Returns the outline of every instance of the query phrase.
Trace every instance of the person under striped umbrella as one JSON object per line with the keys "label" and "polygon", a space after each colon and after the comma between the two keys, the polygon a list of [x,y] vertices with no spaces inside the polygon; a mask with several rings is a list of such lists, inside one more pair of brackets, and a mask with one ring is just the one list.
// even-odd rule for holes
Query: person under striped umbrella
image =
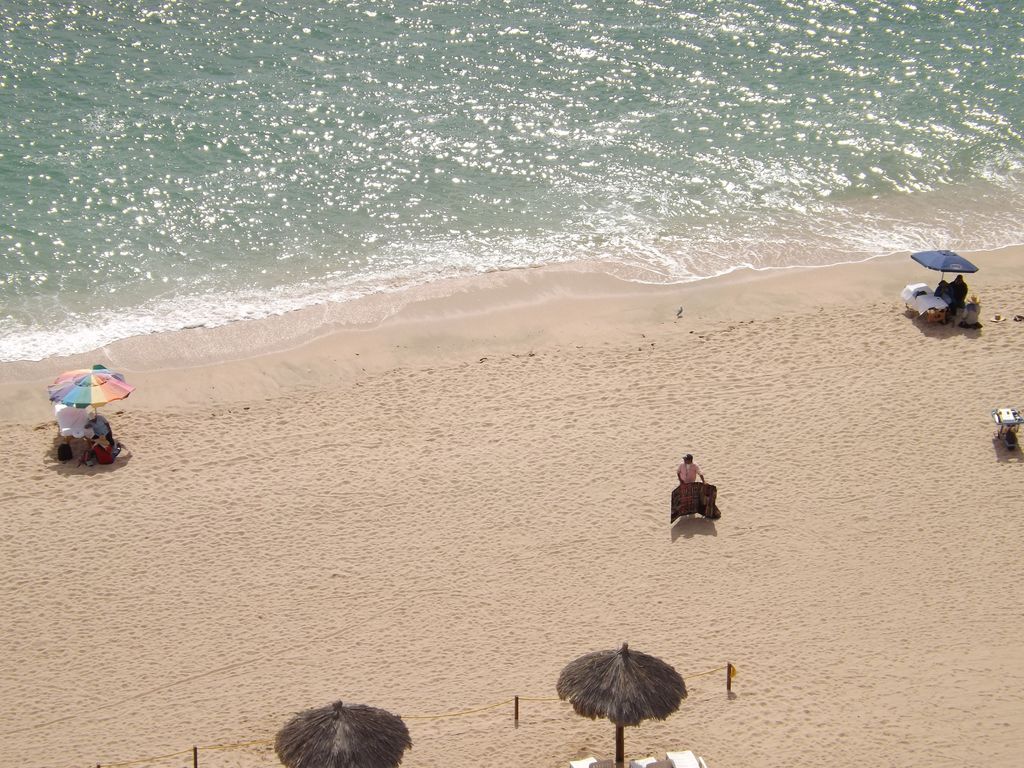
{"label": "person under striped umbrella", "polygon": [[[96,365],[91,369],[70,370],[60,374],[48,388],[49,398],[54,404],[58,428],[62,435],[88,437],[92,443],[79,462],[110,464],[120,451],[121,447],[115,439],[109,422],[97,413],[96,408],[105,404],[128,397],[135,387],[126,383],[122,374],[112,371],[101,365]],[[58,447],[58,460],[65,461],[71,458],[70,443],[65,443]],[[92,407],[91,415],[85,421],[70,416]]]}

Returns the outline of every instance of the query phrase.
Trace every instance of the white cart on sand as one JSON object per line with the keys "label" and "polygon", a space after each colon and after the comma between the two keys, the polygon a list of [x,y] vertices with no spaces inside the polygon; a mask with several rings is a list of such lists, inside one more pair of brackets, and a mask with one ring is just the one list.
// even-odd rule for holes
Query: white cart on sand
{"label": "white cart on sand", "polygon": [[1019,409],[1005,407],[995,409],[991,412],[993,420],[997,428],[995,437],[1003,442],[1004,446],[1009,450],[1017,450],[1019,443],[1017,434],[1020,425],[1024,423],[1024,418]]}

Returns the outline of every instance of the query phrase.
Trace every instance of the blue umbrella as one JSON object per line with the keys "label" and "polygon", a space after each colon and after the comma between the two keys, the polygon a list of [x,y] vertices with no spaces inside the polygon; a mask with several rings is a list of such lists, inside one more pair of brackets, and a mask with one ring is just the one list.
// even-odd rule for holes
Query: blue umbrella
{"label": "blue umbrella", "polygon": [[978,271],[977,267],[964,258],[949,250],[934,250],[914,253],[910,257],[920,264],[930,269],[942,272],[973,273]]}

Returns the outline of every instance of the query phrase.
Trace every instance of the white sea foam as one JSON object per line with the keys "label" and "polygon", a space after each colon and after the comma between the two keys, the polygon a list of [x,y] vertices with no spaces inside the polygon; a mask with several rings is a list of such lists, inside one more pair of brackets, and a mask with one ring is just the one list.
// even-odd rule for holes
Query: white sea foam
{"label": "white sea foam", "polygon": [[[888,254],[941,246],[973,252],[1024,242],[1021,220],[1005,214],[988,195],[981,195],[986,214],[962,209],[962,201],[971,196],[966,189],[954,199],[916,200],[902,212],[894,205],[875,207],[821,206],[816,216],[794,211],[776,218],[772,225],[752,231],[707,228],[703,233],[660,233],[657,222],[616,210],[616,226],[609,226],[609,214],[593,216],[607,224],[587,232],[554,234],[541,238],[506,238],[502,243],[487,245],[496,251],[485,259],[473,243],[460,239],[390,249],[379,261],[379,267],[394,266],[386,271],[343,274],[264,289],[204,290],[198,283],[191,292],[159,298],[114,312],[79,313],[67,308],[70,325],[56,328],[47,323],[15,322],[12,317],[0,318],[0,361],[35,360],[84,352],[135,336],[200,327],[212,328],[240,321],[257,320],[329,302],[346,302],[377,293],[400,293],[420,284],[481,273],[578,262],[630,281],[654,284],[679,283],[719,276],[741,268],[768,269],[856,262]],[[930,207],[938,213],[937,219],[922,215]]]}

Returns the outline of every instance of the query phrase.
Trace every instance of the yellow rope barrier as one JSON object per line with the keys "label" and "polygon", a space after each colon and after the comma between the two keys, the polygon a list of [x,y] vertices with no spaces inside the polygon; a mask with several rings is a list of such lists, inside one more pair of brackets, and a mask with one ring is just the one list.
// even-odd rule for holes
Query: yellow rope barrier
{"label": "yellow rope barrier", "polygon": [[474,709],[454,713],[450,713],[438,715],[415,715],[409,716],[403,715],[401,719],[438,719],[468,715],[488,710],[507,704],[513,703],[514,699],[508,699],[497,703]]}
{"label": "yellow rope barrier", "polygon": [[687,678],[691,678],[698,677],[722,671],[727,669],[727,666],[722,666],[705,672],[688,675],[687,674]]}
{"label": "yellow rope barrier", "polygon": [[541,702],[548,701],[558,701],[562,700],[558,697],[526,697],[520,696],[519,699],[521,701],[537,701]]}
{"label": "yellow rope barrier", "polygon": [[120,768],[123,766],[127,766],[140,764],[153,761],[160,760],[192,753],[192,749],[177,752],[124,762],[101,764],[97,764],[99,768]]}
{"label": "yellow rope barrier", "polygon": [[[481,707],[457,712],[434,715],[402,715],[403,720],[433,720],[464,716],[478,713],[513,703],[516,698],[511,698]],[[189,749],[163,755],[129,761],[103,764],[97,764],[97,768],[121,768],[193,753],[193,749]],[[224,750],[241,748],[251,746],[272,744],[274,739],[261,739],[251,741],[209,745],[196,747],[197,750]],[[547,702],[561,701],[560,697],[528,697],[518,696],[518,701]],[[687,675],[688,678],[700,677],[728,669],[730,664],[703,672]],[[735,666],[732,673],[735,677]]]}
{"label": "yellow rope barrier", "polygon": [[274,739],[262,739],[260,740],[256,740],[244,742],[240,742],[229,744],[225,744],[211,745],[198,747],[199,750],[222,750],[238,748],[256,745],[266,745],[274,743]]}

